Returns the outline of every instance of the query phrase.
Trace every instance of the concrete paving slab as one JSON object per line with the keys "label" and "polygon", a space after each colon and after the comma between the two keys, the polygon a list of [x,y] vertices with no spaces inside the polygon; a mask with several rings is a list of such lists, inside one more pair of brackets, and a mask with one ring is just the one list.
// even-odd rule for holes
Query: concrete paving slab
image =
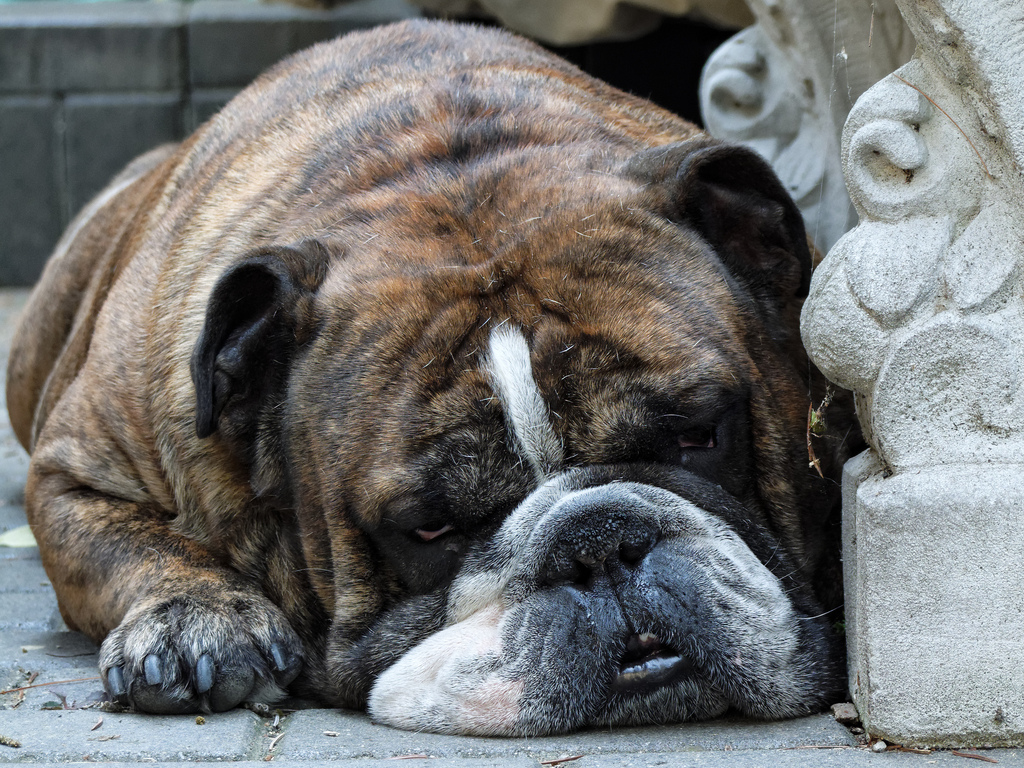
{"label": "concrete paving slab", "polygon": [[[54,612],[57,606],[51,590],[50,594],[27,591],[0,591],[0,632],[12,629],[30,629],[45,630],[54,628]],[[10,567],[9,560],[4,567]]]}
{"label": "concrete paving slab", "polygon": [[64,101],[65,140],[67,151],[67,216],[69,220],[111,181],[112,169],[123,168],[134,158],[160,144],[184,138],[182,97],[176,90],[159,93],[95,93],[70,95]]}
{"label": "concrete paving slab", "polygon": [[499,757],[527,754],[539,760],[549,760],[565,754],[669,753],[709,749],[774,749],[807,745],[856,745],[854,738],[830,716],[824,715],[777,723],[730,720],[650,728],[621,728],[589,731],[561,736],[528,739],[459,737],[401,731],[374,724],[365,715],[333,710],[309,710],[292,713],[283,724],[284,735],[278,752],[285,759],[314,760],[369,757],[384,759],[414,754],[424,754],[444,758]]}
{"label": "concrete paving slab", "polygon": [[[618,755],[564,755],[576,760],[556,763],[564,768],[932,768],[973,768],[987,763],[967,759],[949,752],[934,752],[925,755],[905,752],[890,752],[875,754],[866,748],[835,748],[766,752],[762,750]],[[542,764],[526,755],[511,757],[455,758],[407,757],[397,764],[404,767],[447,768],[536,768]],[[347,768],[382,768],[382,761],[376,757],[348,760],[323,760],[300,763],[304,768],[316,766],[343,766]],[[978,754],[1005,768],[1021,768],[1024,764],[1024,754],[1016,751],[1000,750]],[[143,758],[134,761],[106,762],[107,767],[136,766],[142,761],[151,766],[181,766],[180,762],[165,762]],[[271,762],[264,759],[232,762],[239,768],[255,768]],[[223,762],[196,762],[187,763],[194,768],[223,766]],[[96,764],[91,761],[67,761],[61,764],[87,766]],[[289,763],[271,755],[273,764]],[[14,761],[0,753],[0,763]]]}
{"label": "concrete paving slab", "polygon": [[0,695],[0,709],[29,708],[41,709],[52,701],[62,701],[78,707],[103,699],[103,692],[97,669],[97,648],[91,641],[78,633],[63,630],[53,631],[13,631],[0,632],[0,690],[17,689],[31,684],[36,687]]}
{"label": "concrete paving slab", "polygon": [[0,90],[17,93],[120,90],[166,90],[180,87],[182,67],[179,31],[185,15],[185,3],[173,1],[159,2],[127,2],[116,4],[85,4],[46,2],[0,4]]}
{"label": "concrete paving slab", "polygon": [[[16,584],[11,584],[0,582],[0,595],[13,591],[30,594],[53,594],[48,577],[43,567],[36,548],[8,548],[5,553],[0,549],[0,559],[11,561],[9,567],[15,572],[17,579]],[[24,520],[24,509],[16,507],[12,507],[3,511],[8,513],[7,517],[22,525]],[[0,610],[0,627],[7,617]],[[0,512],[0,526],[5,516]],[[40,604],[37,597],[36,608]]]}
{"label": "concrete paving slab", "polygon": [[27,708],[2,713],[2,735],[21,743],[21,747],[10,753],[0,753],[0,761],[14,757],[19,761],[45,762],[88,761],[92,762],[159,760],[172,762],[219,761],[259,758],[260,736],[265,727],[262,719],[250,711],[238,710],[204,717],[201,726],[195,717],[168,717],[132,714],[111,714],[92,709],[53,711]]}

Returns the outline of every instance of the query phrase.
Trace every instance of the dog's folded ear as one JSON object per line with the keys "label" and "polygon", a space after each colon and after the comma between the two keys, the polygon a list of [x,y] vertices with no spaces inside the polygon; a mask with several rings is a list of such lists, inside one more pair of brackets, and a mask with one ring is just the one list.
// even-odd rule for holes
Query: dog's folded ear
{"label": "dog's folded ear", "polygon": [[668,196],[663,201],[673,219],[696,230],[714,249],[728,269],[746,284],[756,297],[777,307],[806,296],[810,285],[811,258],[802,217],[799,210],[768,163],[753,151],[739,146],[692,140],[645,150],[632,159],[626,170]]}
{"label": "dog's folded ear", "polygon": [[236,437],[239,431],[255,426],[259,411],[270,393],[283,386],[295,348],[302,340],[303,327],[309,325],[313,296],[327,271],[328,251],[318,241],[305,241],[297,246],[261,248],[249,254],[225,272],[214,286],[208,301],[203,329],[194,348],[190,366],[196,394],[196,431],[199,438],[208,437],[218,430],[222,416],[229,417]]}

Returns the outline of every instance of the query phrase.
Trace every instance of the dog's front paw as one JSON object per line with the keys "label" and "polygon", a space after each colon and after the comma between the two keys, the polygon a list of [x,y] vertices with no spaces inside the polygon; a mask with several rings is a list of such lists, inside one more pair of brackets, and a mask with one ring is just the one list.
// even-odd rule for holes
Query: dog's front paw
{"label": "dog's front paw", "polygon": [[285,687],[298,675],[303,663],[301,643],[281,611],[260,594],[245,590],[207,588],[176,594],[144,597],[101,645],[100,670],[109,694],[115,701],[141,711],[166,714],[202,711],[224,711],[245,702],[271,703],[283,697]]}

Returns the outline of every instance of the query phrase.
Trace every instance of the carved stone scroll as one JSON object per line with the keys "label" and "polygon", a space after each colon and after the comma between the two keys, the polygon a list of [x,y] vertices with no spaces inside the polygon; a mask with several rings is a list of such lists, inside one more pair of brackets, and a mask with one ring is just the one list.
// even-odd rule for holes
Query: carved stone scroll
{"label": "carved stone scroll", "polygon": [[803,212],[808,231],[824,253],[855,221],[842,176],[839,150],[842,127],[852,104],[867,88],[910,58],[915,43],[891,0],[747,0],[758,22],[733,37],[714,53],[705,67],[700,90],[702,112],[707,129],[715,136],[746,145],[763,155],[773,166]]}

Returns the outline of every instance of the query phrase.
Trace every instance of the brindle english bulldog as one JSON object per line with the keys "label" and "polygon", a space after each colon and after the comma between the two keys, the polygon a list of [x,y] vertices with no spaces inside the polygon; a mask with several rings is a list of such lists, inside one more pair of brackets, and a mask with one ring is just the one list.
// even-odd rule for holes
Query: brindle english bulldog
{"label": "brindle english bulldog", "polygon": [[[713,141],[687,122],[593,79],[529,43],[497,31],[418,21],[361,33],[305,51],[269,71],[182,145],[159,149],[135,162],[79,216],[59,245],[21,320],[9,365],[8,402],[14,430],[31,453],[27,511],[66,623],[102,643],[99,668],[112,699],[151,713],[221,710],[292,693],[343,707],[367,707],[374,720],[406,728],[473,734],[542,734],[595,725],[673,722],[734,712],[776,719],[816,711],[842,688],[841,653],[830,627],[839,603],[836,474],[852,440],[816,443],[824,479],[808,466],[807,409],[825,390],[798,343],[797,318],[812,264],[800,215],[767,165],[751,152]],[[852,413],[837,402],[831,413],[842,434]]]}

